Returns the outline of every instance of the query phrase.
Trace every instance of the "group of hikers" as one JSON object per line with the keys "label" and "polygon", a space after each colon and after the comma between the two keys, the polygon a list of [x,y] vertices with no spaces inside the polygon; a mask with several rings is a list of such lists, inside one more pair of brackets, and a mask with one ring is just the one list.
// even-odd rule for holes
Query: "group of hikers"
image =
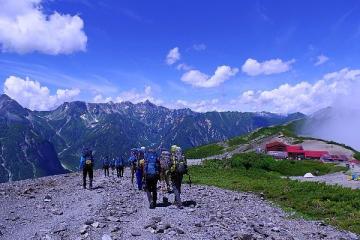
{"label": "group of hikers", "polygon": [[123,177],[124,172],[125,164],[124,158],[121,156],[114,158],[111,161],[108,156],[106,156],[102,158],[104,174],[105,176],[109,177],[109,171],[110,167],[112,170],[112,174],[114,174],[114,170],[116,170],[116,174],[118,178],[121,177]]}
{"label": "group of hikers", "polygon": [[[167,203],[168,201],[166,194],[174,193],[175,199],[174,203],[178,208],[182,208],[181,195],[181,186],[184,174],[187,174],[187,162],[180,146],[173,145],[169,150],[165,149],[157,150],[151,148],[147,149],[144,147],[131,149],[128,163],[125,163],[124,158],[120,157],[110,160],[107,156],[102,159],[105,177],[109,177],[109,169],[111,168],[113,172],[116,168],[117,177],[123,177],[125,165],[130,165],[131,173],[131,183],[134,184],[135,177],[138,190],[145,190],[149,203],[150,210],[156,208],[158,193],[158,183],[160,180],[160,187],[163,198],[163,202]],[[80,167],[83,171],[83,188],[86,189],[86,185],[87,174],[89,177],[89,188],[92,188],[93,175],[94,159],[92,151],[86,147],[83,151],[80,161]]]}

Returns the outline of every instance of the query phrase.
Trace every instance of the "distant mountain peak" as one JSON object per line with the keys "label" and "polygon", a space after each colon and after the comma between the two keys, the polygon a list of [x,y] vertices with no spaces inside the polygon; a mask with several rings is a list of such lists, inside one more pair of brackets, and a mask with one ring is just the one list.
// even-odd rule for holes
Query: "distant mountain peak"
{"label": "distant mountain peak", "polygon": [[13,100],[6,94],[1,94],[0,97],[0,101],[11,100]]}

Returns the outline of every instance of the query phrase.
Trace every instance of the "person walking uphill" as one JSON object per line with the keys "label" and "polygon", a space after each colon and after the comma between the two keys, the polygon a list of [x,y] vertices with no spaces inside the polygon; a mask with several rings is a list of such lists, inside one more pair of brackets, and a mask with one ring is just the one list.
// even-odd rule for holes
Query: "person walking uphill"
{"label": "person walking uphill", "polygon": [[172,145],[174,146],[171,146],[171,157],[172,165],[170,170],[171,174],[171,178],[172,186],[174,193],[175,197],[175,201],[174,203],[177,207],[181,209],[182,207],[181,196],[181,186],[183,178],[183,175],[187,173],[187,162],[185,157],[182,153],[182,149],[176,145]]}
{"label": "person walking uphill", "polygon": [[157,197],[157,183],[159,178],[160,170],[160,162],[155,151],[151,149],[149,149],[145,155],[144,170],[145,189],[149,203],[150,207],[150,209],[154,209],[156,207]]}
{"label": "person walking uphill", "polygon": [[109,170],[110,164],[108,156],[107,156],[103,158],[103,166],[105,178],[107,175],[109,178]]}
{"label": "person walking uphill", "polygon": [[124,158],[123,160],[122,156],[119,156],[115,161],[115,165],[117,173],[117,177],[120,178],[118,177],[123,177],[124,169]]}
{"label": "person walking uphill", "polygon": [[83,188],[86,189],[86,182],[87,174],[89,177],[89,187],[90,191],[92,189],[93,177],[93,172],[94,160],[92,152],[92,150],[91,150],[87,148],[83,149],[82,155],[80,161],[80,169],[82,169],[83,173]]}
{"label": "person walking uphill", "polygon": [[131,170],[131,182],[132,186],[134,183],[134,179],[136,171],[137,165],[137,149],[133,148],[134,149],[131,149],[130,159],[129,157],[128,162],[130,163],[131,167],[130,166]]}
{"label": "person walking uphill", "polygon": [[145,147],[141,147],[138,151],[137,157],[136,168],[136,180],[138,188],[138,190],[143,190],[143,186],[144,170],[144,163],[145,149],[146,151]]}

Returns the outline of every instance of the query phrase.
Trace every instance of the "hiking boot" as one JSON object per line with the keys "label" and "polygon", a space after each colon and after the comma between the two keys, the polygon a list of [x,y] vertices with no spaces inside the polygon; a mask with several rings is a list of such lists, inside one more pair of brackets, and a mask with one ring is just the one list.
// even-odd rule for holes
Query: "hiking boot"
{"label": "hiking boot", "polygon": [[150,205],[150,209],[155,209],[156,208],[156,204],[153,202],[151,202]]}
{"label": "hiking boot", "polygon": [[174,205],[179,209],[183,209],[183,206],[181,202],[175,202]]}

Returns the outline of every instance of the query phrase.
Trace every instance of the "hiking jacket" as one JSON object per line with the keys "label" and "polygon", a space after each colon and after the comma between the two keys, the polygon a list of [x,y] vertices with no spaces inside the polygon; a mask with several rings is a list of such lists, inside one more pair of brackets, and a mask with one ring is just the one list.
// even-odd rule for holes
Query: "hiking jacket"
{"label": "hiking jacket", "polygon": [[79,168],[81,171],[84,167],[85,163],[85,158],[82,156],[81,155]]}
{"label": "hiking jacket", "polygon": [[120,157],[116,159],[115,164],[116,167],[120,167],[124,165],[124,161],[122,157]]}

